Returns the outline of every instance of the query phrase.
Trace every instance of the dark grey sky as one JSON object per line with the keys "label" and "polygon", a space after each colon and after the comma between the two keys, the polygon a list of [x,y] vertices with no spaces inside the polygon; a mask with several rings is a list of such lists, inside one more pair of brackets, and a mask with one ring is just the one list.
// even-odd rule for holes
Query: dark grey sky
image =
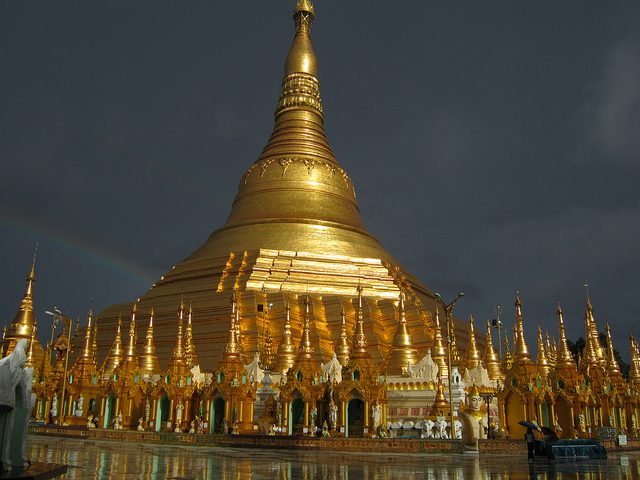
{"label": "dark grey sky", "polygon": [[[403,264],[433,290],[448,297],[461,290],[467,293],[457,312],[483,321],[494,316],[494,304],[503,304],[505,324],[511,329],[515,289],[521,289],[529,345],[535,347],[534,327],[539,323],[556,335],[555,306],[558,295],[564,305],[570,338],[583,334],[584,282],[588,280],[599,326],[612,323],[615,346],[628,358],[628,334],[640,328],[640,2],[380,2],[317,0],[313,34],[329,139],[340,162],[355,182],[365,225]],[[18,305],[35,242],[40,242],[36,306],[39,321],[46,320],[42,310],[55,304],[71,315],[85,315],[92,298],[95,310],[139,296],[158,277],[202,243],[226,218],[242,172],[256,159],[270,133],[286,54],[294,31],[290,17],[295,0],[255,1],[117,1],[57,2],[7,1],[0,3],[0,282],[0,313],[9,322]]]}

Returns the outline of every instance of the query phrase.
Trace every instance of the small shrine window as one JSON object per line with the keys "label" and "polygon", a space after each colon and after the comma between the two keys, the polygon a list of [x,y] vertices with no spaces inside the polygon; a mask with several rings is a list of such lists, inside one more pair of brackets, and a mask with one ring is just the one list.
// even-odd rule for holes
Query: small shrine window
{"label": "small shrine window", "polygon": [[187,385],[192,385],[192,378],[193,377],[189,376],[187,378]]}
{"label": "small shrine window", "polygon": [[360,373],[358,369],[357,369],[353,371],[352,378],[355,381],[359,381],[360,379]]}
{"label": "small shrine window", "polygon": [[170,384],[171,380],[171,378],[169,374],[166,374],[165,377],[165,382],[166,384]]}
{"label": "small shrine window", "polygon": [[302,373],[301,371],[297,371],[295,376],[298,381],[302,381],[303,375],[302,377]]}
{"label": "small shrine window", "polygon": [[140,375],[137,371],[134,377],[134,382],[135,384],[139,383],[140,379]]}
{"label": "small shrine window", "polygon": [[565,387],[565,383],[562,379],[558,380],[557,384],[559,389],[564,389]]}
{"label": "small shrine window", "polygon": [[517,379],[515,378],[514,377],[511,381],[512,388],[513,387],[517,387],[518,385]]}
{"label": "small shrine window", "polygon": [[70,375],[69,378],[69,384],[73,384],[74,379],[73,375]]}
{"label": "small shrine window", "polygon": [[224,380],[224,373],[221,371],[220,370],[217,377],[218,383],[222,383]]}

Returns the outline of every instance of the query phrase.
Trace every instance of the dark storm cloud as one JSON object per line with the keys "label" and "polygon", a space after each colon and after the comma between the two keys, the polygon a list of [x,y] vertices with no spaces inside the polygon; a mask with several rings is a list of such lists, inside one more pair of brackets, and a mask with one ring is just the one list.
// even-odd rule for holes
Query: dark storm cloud
{"label": "dark storm cloud", "polygon": [[[494,305],[503,304],[505,320],[512,323],[515,289],[521,289],[530,347],[535,345],[534,328],[538,323],[555,334],[555,306],[558,295],[564,304],[572,338],[583,333],[584,279],[589,281],[600,328],[610,320],[617,347],[628,356],[627,334],[637,328],[639,318],[640,170],[640,5],[632,1],[605,5],[599,2],[515,4],[511,2],[471,5],[422,2],[380,3],[316,1],[317,20],[313,31],[329,138],[340,162],[354,180],[365,225],[412,272],[445,297],[465,291],[457,313],[483,321],[494,316]],[[92,297],[96,308],[137,297],[158,277],[200,245],[226,218],[241,174],[256,159],[270,132],[282,73],[282,63],[292,35],[291,0],[275,2],[4,2],[0,7],[0,160],[0,208],[3,294],[0,303],[4,317],[11,318],[18,304],[34,243],[40,241],[39,279],[36,299],[39,310],[56,303],[73,315],[84,315]]]}

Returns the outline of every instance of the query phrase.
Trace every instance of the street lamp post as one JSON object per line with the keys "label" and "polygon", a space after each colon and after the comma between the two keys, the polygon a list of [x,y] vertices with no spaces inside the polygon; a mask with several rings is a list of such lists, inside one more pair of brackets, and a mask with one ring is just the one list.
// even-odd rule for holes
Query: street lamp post
{"label": "street lamp post", "polygon": [[492,319],[492,326],[497,329],[499,338],[499,356],[501,363],[503,359],[502,352],[502,341],[501,332],[503,325],[500,319],[500,315],[502,311],[502,307],[498,304],[495,308],[496,314],[496,319]]}
{"label": "street lamp post", "polygon": [[71,318],[63,314],[58,308],[54,306],[53,311],[45,311],[45,314],[53,316],[52,327],[52,344],[53,342],[53,336],[55,328],[60,321],[64,321],[68,327],[67,346],[65,357],[64,373],[62,379],[61,408],[58,421],[59,425],[64,425],[65,409],[65,404],[64,406],[65,399],[67,379],[68,364],[70,349],[70,343],[71,339],[73,322]]}
{"label": "street lamp post", "polygon": [[452,383],[452,340],[454,324],[453,323],[453,312],[456,303],[460,298],[464,296],[464,292],[459,292],[453,300],[448,304],[445,303],[442,297],[439,293],[435,293],[435,298],[441,305],[445,313],[445,317],[447,326],[447,352],[448,374],[449,401],[450,405],[450,417],[452,437],[455,435],[454,412],[453,394]]}

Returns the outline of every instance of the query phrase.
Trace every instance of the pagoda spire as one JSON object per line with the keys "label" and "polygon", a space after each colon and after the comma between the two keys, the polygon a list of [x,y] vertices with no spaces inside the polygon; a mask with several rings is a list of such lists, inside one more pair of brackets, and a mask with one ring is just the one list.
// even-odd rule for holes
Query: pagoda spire
{"label": "pagoda spire", "polygon": [[98,326],[97,317],[94,322],[94,325],[92,331],[92,354],[97,364],[98,360],[98,347],[97,342]]}
{"label": "pagoda spire", "polygon": [[490,321],[487,321],[486,330],[486,347],[484,355],[484,362],[488,372],[489,378],[493,380],[499,379],[503,377],[501,369],[500,360],[494,348],[493,342],[492,340],[491,325]]}
{"label": "pagoda spire", "polygon": [[156,353],[154,338],[154,309],[152,306],[150,313],[149,322],[146,333],[142,354],[140,357],[140,374],[143,376],[151,376],[160,374],[161,370],[158,357]]}
{"label": "pagoda spire", "polygon": [[305,309],[303,325],[303,329],[301,337],[300,344],[298,351],[298,359],[304,358],[309,359],[313,359],[314,349],[310,337],[310,300],[308,294],[304,301]]}
{"label": "pagoda spire", "polygon": [[435,319],[435,325],[434,342],[432,352],[432,359],[437,364],[439,377],[448,378],[447,350],[444,344],[439,316],[439,308],[436,302]]}
{"label": "pagoda spire", "polygon": [[196,351],[195,344],[193,338],[192,315],[192,307],[190,304],[189,308],[188,317],[185,333],[185,354],[187,365],[191,368],[194,366],[199,364],[199,360]]}
{"label": "pagoda spire", "polygon": [[605,350],[602,346],[599,338],[599,334],[595,319],[593,312],[593,307],[591,302],[588,284],[585,281],[586,299],[585,311],[586,331],[586,335],[591,342],[595,353],[595,358],[597,359],[597,363],[600,367],[605,368],[607,362]]}
{"label": "pagoda spire", "polygon": [[285,308],[285,321],[283,335],[282,339],[278,347],[277,356],[277,371],[284,373],[292,367],[295,361],[296,355],[295,348],[292,336],[291,327],[290,306],[287,301]]}
{"label": "pagoda spire", "polygon": [[338,343],[334,350],[336,354],[336,357],[342,366],[346,366],[348,364],[350,353],[350,347],[347,332],[346,319],[346,315],[343,307],[340,314],[341,320],[341,324],[340,335]]}
{"label": "pagoda spire", "polygon": [[111,348],[103,364],[102,369],[104,377],[109,378],[113,373],[115,369],[123,360],[123,353],[121,327],[122,320],[119,316],[115,338]]}
{"label": "pagoda spire", "polygon": [[33,287],[36,280],[36,262],[37,248],[36,246],[31,267],[26,278],[26,285],[25,292],[21,301],[18,311],[10,325],[8,332],[6,336],[10,341],[9,350],[12,350],[17,340],[23,338],[29,340],[31,337],[33,329],[35,325],[35,318],[33,308]]}
{"label": "pagoda spire", "polygon": [[92,335],[93,331],[92,327],[93,321],[93,314],[92,309],[89,309],[88,315],[88,319],[86,328],[85,332],[84,347],[82,352],[80,358],[86,361],[90,361],[95,363],[95,357],[93,352]]}
{"label": "pagoda spire", "polygon": [[409,332],[406,318],[405,303],[405,294],[401,291],[399,301],[399,320],[397,329],[392,341],[392,349],[388,361],[388,365],[389,373],[397,374],[406,372],[408,365],[413,365],[417,363],[417,350],[413,347],[413,343]]}
{"label": "pagoda spire", "polygon": [[540,374],[542,378],[547,378],[551,370],[551,366],[549,363],[546,351],[545,350],[544,342],[541,328],[542,327],[538,326],[537,336],[538,348],[536,363]]}
{"label": "pagoda spire", "polygon": [[131,313],[131,318],[129,330],[129,339],[128,346],[123,358],[123,362],[132,366],[134,371],[138,366],[137,343],[136,321],[137,309],[137,301],[133,305]]}
{"label": "pagoda spire", "polygon": [[640,386],[640,351],[637,340],[632,334],[630,337],[630,350],[631,356],[629,382],[636,386]]}
{"label": "pagoda spire", "polygon": [[185,363],[185,354],[183,340],[184,313],[184,303],[181,298],[178,314],[178,328],[176,340],[176,345],[174,349],[173,354],[171,358],[171,363]]}
{"label": "pagoda spire", "polygon": [[[225,359],[238,359],[241,357],[239,347],[236,336],[237,330],[236,325],[239,321],[239,311],[237,307],[237,299],[236,290],[234,289],[232,293],[231,304],[232,308],[230,325],[227,343],[225,346],[224,355]],[[181,331],[181,326],[179,322],[179,328]]]}
{"label": "pagoda spire", "polygon": [[554,368],[555,366],[557,355],[555,340],[552,343],[549,333],[547,329],[545,332],[545,350],[547,354],[547,358],[550,366]]}
{"label": "pagoda spire", "polygon": [[466,351],[465,360],[465,369],[474,369],[480,364],[481,358],[480,354],[477,348],[474,327],[474,317],[470,314],[468,318],[469,326],[469,339],[468,346]]}
{"label": "pagoda spire", "polygon": [[531,363],[531,356],[525,339],[523,326],[522,303],[520,299],[519,292],[517,292],[515,304],[516,308],[516,324],[517,340],[514,346],[514,362]]}
{"label": "pagoda spire", "polygon": [[559,301],[556,312],[557,313],[560,339],[559,342],[559,349],[556,360],[556,369],[567,372],[574,376],[577,376],[577,370],[575,361],[568,347],[568,345],[563,317],[563,310]]}
{"label": "pagoda spire", "polygon": [[513,358],[511,353],[510,348],[508,337],[508,335],[505,335],[504,342],[504,348],[503,367],[505,372],[507,372],[512,368],[513,362]]}
{"label": "pagoda spire", "polygon": [[26,361],[24,367],[25,368],[32,368],[34,371],[34,377],[38,378],[37,377],[37,363],[35,359],[34,352],[34,344],[36,339],[37,325],[34,326],[29,344]]}
{"label": "pagoda spire", "polygon": [[353,339],[352,354],[367,354],[367,342],[366,335],[364,331],[364,322],[363,301],[362,294],[363,288],[359,284],[357,289],[358,295],[357,319],[356,320],[355,331]]}
{"label": "pagoda spire", "polygon": [[618,380],[622,380],[622,374],[618,362],[615,357],[610,327],[609,322],[606,325],[607,351],[607,371],[610,376]]}

